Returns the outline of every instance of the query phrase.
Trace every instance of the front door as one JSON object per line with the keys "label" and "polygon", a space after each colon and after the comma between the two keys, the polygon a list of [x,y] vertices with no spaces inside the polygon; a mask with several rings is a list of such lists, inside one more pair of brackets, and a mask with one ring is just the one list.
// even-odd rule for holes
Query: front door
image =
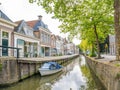
{"label": "front door", "polygon": [[[2,56],[8,56],[8,48],[2,48]],[[2,46],[8,47],[8,39],[2,39]]]}

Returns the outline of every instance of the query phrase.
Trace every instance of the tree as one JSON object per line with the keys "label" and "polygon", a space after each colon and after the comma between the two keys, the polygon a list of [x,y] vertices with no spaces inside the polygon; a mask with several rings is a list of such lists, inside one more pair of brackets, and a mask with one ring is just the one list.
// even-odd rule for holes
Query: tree
{"label": "tree", "polygon": [[85,54],[87,51],[88,49],[89,51],[90,47],[87,40],[82,40],[80,44],[80,47]]}
{"label": "tree", "polygon": [[116,60],[120,60],[120,0],[114,0],[114,7],[115,11],[114,15],[115,23],[115,33],[116,37],[115,35],[116,45]]}
{"label": "tree", "polygon": [[[100,52],[100,48],[99,44],[107,37],[109,33],[112,33],[113,29],[113,1],[111,0],[39,0],[37,1],[36,1],[38,5],[41,5],[45,9],[47,13],[52,13],[54,14],[53,18],[55,18],[59,19],[62,23],[62,25],[60,25],[61,31],[65,33],[69,32],[72,37],[73,35],[73,37],[79,34],[83,40],[86,39],[88,40],[97,46],[98,59],[99,58],[101,58]],[[28,0],[32,3],[33,3],[34,0]]]}

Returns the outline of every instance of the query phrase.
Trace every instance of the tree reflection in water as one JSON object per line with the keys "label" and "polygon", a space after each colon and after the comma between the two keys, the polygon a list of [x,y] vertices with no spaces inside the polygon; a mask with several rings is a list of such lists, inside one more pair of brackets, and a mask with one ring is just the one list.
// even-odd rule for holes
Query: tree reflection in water
{"label": "tree reflection in water", "polygon": [[106,90],[99,88],[102,86],[96,86],[95,82],[96,80],[98,84],[99,79],[98,81],[95,76],[94,77],[93,72],[91,75],[89,68],[86,66],[85,59],[83,56],[80,56],[80,58],[76,58],[72,60],[70,60],[66,63],[63,63],[64,69],[63,71],[50,76],[40,77],[40,75],[39,74],[34,76],[31,76],[30,78],[23,80],[23,81],[11,86],[11,87],[0,88],[0,90]]}
{"label": "tree reflection in water", "polygon": [[[81,67],[81,71],[83,75],[84,77],[85,75],[86,83],[87,85],[85,86],[87,86],[86,89],[85,88],[84,86],[80,87],[80,90],[101,90],[106,90],[102,84],[101,83],[99,79],[97,79],[99,78],[95,76],[94,72],[91,71],[87,64],[81,64],[80,67]],[[81,57],[83,58],[85,57]],[[86,59],[82,59],[84,60]]]}

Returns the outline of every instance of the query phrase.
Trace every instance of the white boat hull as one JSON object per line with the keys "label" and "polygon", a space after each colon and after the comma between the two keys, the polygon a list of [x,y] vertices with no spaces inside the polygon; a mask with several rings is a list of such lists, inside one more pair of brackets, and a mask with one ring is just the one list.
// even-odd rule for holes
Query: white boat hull
{"label": "white boat hull", "polygon": [[59,69],[50,70],[46,69],[39,69],[39,71],[41,75],[41,76],[50,75],[61,71],[63,69],[61,68]]}

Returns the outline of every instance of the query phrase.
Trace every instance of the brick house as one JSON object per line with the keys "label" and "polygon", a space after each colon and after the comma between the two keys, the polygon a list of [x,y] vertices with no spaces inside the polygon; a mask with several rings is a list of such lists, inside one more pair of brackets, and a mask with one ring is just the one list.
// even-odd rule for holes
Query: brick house
{"label": "brick house", "polygon": [[[40,40],[39,39],[35,37],[33,27],[32,29],[29,25],[28,27],[27,23],[23,20],[19,21],[16,22],[17,26],[15,29],[14,36],[14,46],[18,48],[21,48],[20,52],[18,53],[20,53],[20,57],[38,57],[39,55],[40,42],[39,44]],[[16,57],[16,54],[15,55]]]}
{"label": "brick house", "polygon": [[56,37],[53,33],[51,36],[51,56],[55,56],[57,54],[56,43]]}
{"label": "brick house", "polygon": [[[5,15],[0,9],[0,44],[1,46],[10,47],[14,47],[14,32],[13,34],[14,30],[14,27],[17,26],[12,20],[11,21],[7,15]],[[10,49],[6,48],[0,48],[0,56],[13,56],[13,52],[14,53],[12,49],[8,48]]]}
{"label": "brick house", "polygon": [[37,16],[39,17],[38,20],[36,20],[28,21],[27,24],[34,29],[34,34],[35,32],[36,37],[40,39],[40,48],[39,52],[40,50],[39,54],[41,57],[48,56],[52,55],[51,54],[50,52],[52,51],[50,51],[51,45],[51,31],[49,30],[47,25],[43,23],[45,22],[42,21],[42,16],[40,15],[41,16]]}

